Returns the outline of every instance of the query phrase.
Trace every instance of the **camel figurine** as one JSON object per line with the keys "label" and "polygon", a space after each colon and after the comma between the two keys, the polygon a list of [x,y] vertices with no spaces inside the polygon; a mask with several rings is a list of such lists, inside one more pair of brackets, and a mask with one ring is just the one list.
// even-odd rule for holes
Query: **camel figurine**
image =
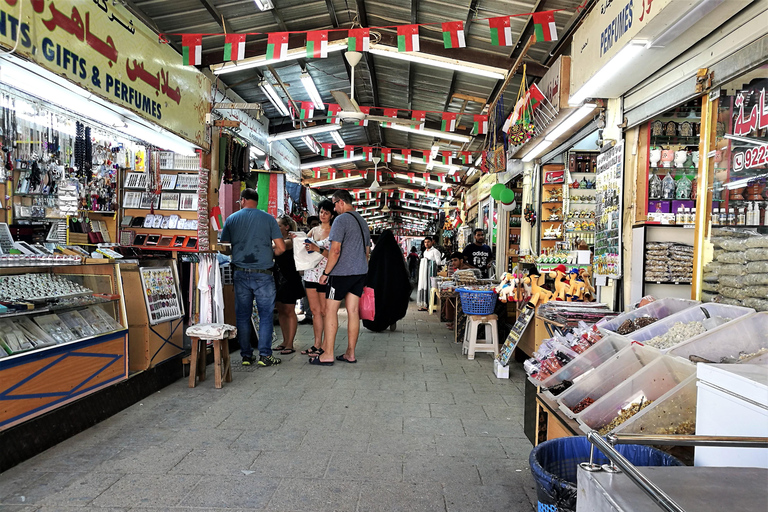
{"label": "camel figurine", "polygon": [[557,266],[554,270],[550,272],[549,276],[555,280],[555,289],[554,298],[555,300],[564,301],[566,300],[566,295],[569,293],[570,289],[567,283],[563,282],[566,274],[566,267],[562,264]]}
{"label": "camel figurine", "polygon": [[592,298],[594,301],[596,290],[591,284],[591,276],[587,269],[583,268],[579,270],[579,276],[584,285],[585,293],[584,291],[585,301],[587,296]]}
{"label": "camel figurine", "polygon": [[524,284],[526,287],[530,287],[531,293],[529,302],[536,306],[547,302],[552,299],[552,292],[541,287],[545,279],[545,276],[533,276],[529,275],[524,280]]}
{"label": "camel figurine", "polygon": [[577,279],[579,276],[578,272],[574,268],[569,274],[569,281],[570,295],[568,301],[578,300],[583,302],[586,289],[585,283]]}

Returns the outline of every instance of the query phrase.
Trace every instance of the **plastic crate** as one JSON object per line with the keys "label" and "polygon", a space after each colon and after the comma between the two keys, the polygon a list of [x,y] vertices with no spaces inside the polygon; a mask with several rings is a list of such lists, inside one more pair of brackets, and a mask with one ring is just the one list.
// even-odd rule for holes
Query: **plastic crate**
{"label": "plastic crate", "polygon": [[[768,347],[768,312],[763,312],[743,317],[697,336],[670,349],[668,354],[688,359],[692,354],[716,363],[720,363],[722,358],[731,358],[738,359],[740,353],[748,354],[757,353],[760,349]],[[753,364],[754,359],[748,362]]]}
{"label": "plastic crate", "polygon": [[[684,323],[695,321],[702,321],[706,319],[706,316],[702,310],[702,308],[706,309],[711,317],[724,317],[732,320],[756,312],[751,308],[714,303],[708,303],[694,306],[679,312],[637,331],[626,335],[629,339],[636,341],[643,342],[655,337],[666,333],[674,324],[679,322]],[[670,347],[662,350],[662,352],[666,352],[675,347]],[[730,322],[723,325],[730,325]]]}
{"label": "plastic crate", "polygon": [[606,332],[616,332],[619,327],[627,320],[634,320],[643,316],[651,316],[660,320],[701,303],[699,301],[675,298],[664,298],[618,316],[611,319],[605,319],[598,321],[596,325],[599,330]]}
{"label": "plastic crate", "polygon": [[561,383],[565,380],[573,381],[584,374],[597,367],[617,353],[629,345],[628,341],[622,337],[614,334],[603,338],[588,348],[582,353],[577,356],[570,362],[548,377],[542,380],[538,380],[529,376],[529,381],[533,384],[547,389],[543,392],[547,397],[553,400],[557,398],[548,389]]}
{"label": "plastic crate", "polygon": [[463,312],[467,315],[488,315],[493,313],[496,303],[496,291],[469,290],[460,288],[456,290],[459,292]]}
{"label": "plastic crate", "polygon": [[[648,434],[667,435],[682,434],[691,435],[695,434],[697,395],[696,375],[694,374],[684,380],[650,405],[614,429],[613,433],[638,434]],[[687,423],[693,430],[679,431],[679,427]]]}
{"label": "plastic crate", "polygon": [[679,358],[668,356],[661,356],[617,386],[575,417],[582,431],[587,433],[601,428],[614,420],[622,410],[641,395],[647,400],[657,401],[676,386],[696,373],[696,366]]}
{"label": "plastic crate", "polygon": [[570,388],[556,398],[560,408],[568,418],[576,418],[577,414],[571,410],[584,399],[589,397],[596,401],[646,366],[661,356],[661,351],[634,343],[621,350],[590,373],[584,376]]}

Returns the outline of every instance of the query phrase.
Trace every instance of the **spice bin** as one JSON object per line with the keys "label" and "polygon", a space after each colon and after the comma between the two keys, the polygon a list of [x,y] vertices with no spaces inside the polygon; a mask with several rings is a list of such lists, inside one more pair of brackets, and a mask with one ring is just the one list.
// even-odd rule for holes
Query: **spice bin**
{"label": "spice bin", "polygon": [[570,418],[575,418],[578,413],[572,410],[584,400],[588,398],[596,401],[656,359],[662,356],[660,351],[634,343],[621,350],[590,373],[585,375],[570,388],[557,397],[557,401],[564,414]]}
{"label": "spice bin", "polygon": [[[633,341],[645,342],[657,336],[663,335],[667,333],[671,327],[678,323],[688,324],[692,322],[702,322],[707,319],[702,309],[706,309],[711,318],[721,317],[732,320],[755,312],[754,309],[715,303],[709,303],[695,306],[674,314],[666,318],[626,336]],[[666,352],[675,346],[661,348],[662,352]],[[693,337],[692,336],[680,342],[681,343]]]}
{"label": "spice bin", "polygon": [[669,350],[669,354],[687,359],[691,356],[697,356],[714,363],[745,362],[754,363],[761,350],[768,351],[768,312],[762,312],[743,317],[693,338]]}
{"label": "spice bin", "polygon": [[666,393],[652,404],[635,415],[614,429],[613,433],[638,434],[673,435],[695,435],[697,394],[696,374],[689,377]]}
{"label": "spice bin", "polygon": [[619,327],[627,320],[634,320],[641,317],[646,316],[654,317],[660,320],[679,312],[699,304],[699,301],[675,298],[664,298],[618,316],[610,319],[603,319],[597,322],[598,329],[605,334],[616,332]]}
{"label": "spice bin", "polygon": [[571,362],[564,366],[544,380],[539,380],[529,377],[529,379],[535,386],[541,386],[543,394],[553,400],[557,397],[548,390],[566,380],[571,381],[578,378],[585,373],[599,366],[615,354],[629,345],[629,341],[618,335],[611,335],[603,338],[574,358]]}
{"label": "spice bin", "polygon": [[[600,429],[609,424],[619,417],[623,410],[642,399],[643,403],[656,401],[696,372],[696,366],[679,358],[668,356],[662,356],[652,362],[628,379],[600,398],[596,402],[580,413],[576,417],[580,427],[585,433]],[[652,403],[647,407],[656,405]]]}

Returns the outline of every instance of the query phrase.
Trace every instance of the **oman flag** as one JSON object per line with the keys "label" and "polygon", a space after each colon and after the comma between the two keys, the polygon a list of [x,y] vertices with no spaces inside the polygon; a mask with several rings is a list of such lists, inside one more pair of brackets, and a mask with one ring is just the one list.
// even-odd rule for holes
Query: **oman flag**
{"label": "oman flag", "polygon": [[503,16],[501,17],[489,18],[489,24],[491,32],[491,44],[499,46],[509,46],[514,44],[512,39],[510,22],[511,16]]}
{"label": "oman flag", "polygon": [[424,128],[425,119],[426,115],[426,111],[412,111],[412,120],[416,122],[413,127],[420,130]]}
{"label": "oman flag", "polygon": [[266,58],[267,61],[282,59],[287,55],[289,34],[288,32],[277,32],[268,34],[268,40]]}
{"label": "oman flag", "polygon": [[183,65],[201,65],[202,41],[202,35],[198,34],[184,34],[182,37]]}
{"label": "oman flag", "polygon": [[533,13],[532,18],[534,27],[535,42],[546,41],[552,41],[558,39],[554,16],[554,11],[545,11],[541,12]]}
{"label": "oman flag", "polygon": [[299,119],[304,120],[311,119],[314,114],[314,102],[300,102],[300,106]]}
{"label": "oman flag", "polygon": [[332,149],[333,143],[321,143],[320,145],[322,149],[321,150],[321,155],[325,157],[330,158],[332,157]]}
{"label": "oman flag", "polygon": [[348,51],[355,51],[360,52],[369,50],[370,38],[370,28],[357,28],[348,30]]}
{"label": "oman flag", "polygon": [[351,145],[345,145],[344,148],[344,158],[352,158],[356,155],[354,155],[354,150],[355,146]]}
{"label": "oman flag", "polygon": [[365,147],[365,146],[361,149],[363,149],[363,153],[364,161],[368,161],[368,162],[372,161],[373,156],[372,153],[373,148],[371,147]]}
{"label": "oman flag", "polygon": [[443,164],[446,165],[452,165],[453,161],[453,152],[451,151],[443,151],[442,154],[443,160]]}
{"label": "oman flag", "polygon": [[[390,109],[386,108],[382,110],[385,117],[397,118],[398,109]],[[393,125],[392,123],[386,122],[382,122],[381,125],[385,127],[392,127]]]}
{"label": "oman flag", "polygon": [[[359,107],[361,112],[366,115],[370,114],[371,107],[366,106],[362,106],[360,107]],[[362,120],[358,122],[359,127],[360,126],[368,126],[368,120],[367,118],[363,118]]]}
{"label": "oman flag", "polygon": [[478,135],[487,133],[488,129],[488,115],[474,115],[473,117],[474,121],[474,125],[471,133],[474,135]]}
{"label": "oman flag", "polygon": [[469,165],[472,163],[471,152],[467,151],[462,151],[459,156],[460,160],[463,165]]}
{"label": "oman flag", "polygon": [[381,148],[381,161],[384,163],[391,163],[391,148]]}
{"label": "oman flag", "polygon": [[456,21],[452,22],[448,22],[442,23],[443,39],[445,48],[462,48],[466,47],[464,31],[464,25],[463,21]]}
{"label": "oman flag", "polygon": [[416,52],[420,51],[419,40],[419,25],[405,25],[397,27],[398,52]]}
{"label": "oman flag", "polygon": [[236,61],[244,59],[246,34],[226,34],[225,38],[224,53],[224,61]]}
{"label": "oman flag", "polygon": [[442,115],[442,122],[441,131],[447,131],[451,132],[455,131],[456,127],[457,113],[444,112]]}
{"label": "oman flag", "polygon": [[407,173],[408,179],[408,183],[411,184],[415,183],[415,173]]}
{"label": "oman flag", "polygon": [[412,160],[412,150],[408,149],[402,149],[401,152],[403,160],[406,164],[411,164]]}
{"label": "oman flag", "polygon": [[536,110],[542,103],[546,99],[543,93],[536,84],[532,84],[529,89],[530,101],[531,110]]}
{"label": "oman flag", "polygon": [[327,115],[327,122],[330,124],[340,124],[341,122],[339,115],[338,115],[341,110],[340,105],[336,104],[328,104]]}
{"label": "oman flag", "polygon": [[311,31],[307,33],[307,41],[306,46],[307,58],[327,58],[328,54],[328,31]]}
{"label": "oman flag", "polygon": [[320,179],[322,176],[322,172],[321,168],[317,167],[315,168],[313,168],[314,174],[315,179]]}

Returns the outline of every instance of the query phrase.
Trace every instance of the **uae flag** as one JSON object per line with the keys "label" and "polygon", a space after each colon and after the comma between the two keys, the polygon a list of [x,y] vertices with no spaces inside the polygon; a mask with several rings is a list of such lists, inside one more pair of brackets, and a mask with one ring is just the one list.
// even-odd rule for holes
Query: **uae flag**
{"label": "uae flag", "polygon": [[461,151],[459,155],[460,161],[461,161],[463,165],[469,165],[472,163],[471,152],[467,151]]}
{"label": "uae flag", "polygon": [[352,158],[356,155],[354,155],[354,150],[355,146],[351,145],[345,145],[344,148],[344,158]]}
{"label": "uae flag", "polygon": [[[360,107],[359,107],[361,112],[366,115],[370,114],[371,107],[366,106],[362,106]],[[367,118],[365,118],[358,122],[359,127],[360,126],[368,126],[368,122]]]}
{"label": "uae flag", "polygon": [[322,149],[321,150],[321,155],[327,158],[331,158],[332,156],[332,149],[333,143],[321,143],[320,145]]}
{"label": "uae flag", "polygon": [[443,151],[442,154],[443,160],[443,164],[446,165],[452,165],[453,157],[453,152],[451,151]]}
{"label": "uae flag", "polygon": [[403,160],[406,164],[411,164],[412,160],[412,150],[408,149],[402,149],[401,152]]}
{"label": "uae flag", "polygon": [[311,31],[307,33],[307,41],[306,46],[307,58],[327,58],[328,54],[328,31]]}
{"label": "uae flag", "polygon": [[419,25],[405,25],[397,27],[398,52],[416,52],[420,51],[419,40]]}
{"label": "uae flag", "polygon": [[384,163],[391,163],[391,148],[381,148],[381,161]]}
{"label": "uae flag", "polygon": [[456,130],[456,125],[457,113],[444,112],[442,115],[442,124],[441,131],[447,131],[452,132]]}
{"label": "uae flag", "polygon": [[357,28],[348,30],[348,51],[354,51],[361,52],[369,50],[370,38],[370,28]]}
{"label": "uae flag", "polygon": [[420,130],[424,128],[425,119],[426,115],[426,111],[412,111],[412,119],[417,123],[413,125],[413,128]]}
{"label": "uae flag", "polygon": [[535,42],[548,41],[553,41],[558,39],[554,16],[554,11],[545,11],[541,12],[533,13],[532,17],[534,26]]}
{"label": "uae flag", "polygon": [[509,16],[501,16],[503,17],[488,18],[491,34],[491,44],[499,46],[510,46],[515,43],[512,40],[510,21],[511,17]]}
{"label": "uae flag", "polygon": [[266,57],[267,61],[282,59],[286,56],[288,48],[289,32],[277,32],[268,34],[268,40]]}
{"label": "uae flag", "polygon": [[244,59],[246,34],[225,34],[224,57],[224,61],[236,61]]}
{"label": "uae flag", "polygon": [[[385,117],[397,118],[398,109],[386,108],[382,110]],[[382,122],[381,125],[385,127],[392,127],[393,125],[392,123],[386,122]]]}
{"label": "uae flag", "polygon": [[488,115],[474,115],[474,124],[472,132],[473,135],[478,135],[487,133],[488,129]]}
{"label": "uae flag", "polygon": [[330,124],[340,124],[341,122],[340,118],[338,114],[341,110],[340,105],[336,104],[328,104],[327,115],[327,122]]}
{"label": "uae flag", "polygon": [[184,34],[182,37],[183,65],[201,65],[202,41],[202,35],[198,34]]}
{"label": "uae flag", "polygon": [[373,148],[371,147],[365,147],[365,146],[361,149],[363,149],[363,153],[364,161],[368,161],[368,162],[372,161],[373,156],[372,153]]}
{"label": "uae flag", "polygon": [[442,26],[444,46],[446,49],[453,48],[462,48],[466,47],[464,31],[464,21],[454,21],[452,22],[448,22],[442,23]]}
{"label": "uae flag", "polygon": [[298,114],[299,119],[304,120],[311,119],[314,114],[314,102],[307,102],[301,101],[303,102],[299,102],[300,107],[299,116]]}

